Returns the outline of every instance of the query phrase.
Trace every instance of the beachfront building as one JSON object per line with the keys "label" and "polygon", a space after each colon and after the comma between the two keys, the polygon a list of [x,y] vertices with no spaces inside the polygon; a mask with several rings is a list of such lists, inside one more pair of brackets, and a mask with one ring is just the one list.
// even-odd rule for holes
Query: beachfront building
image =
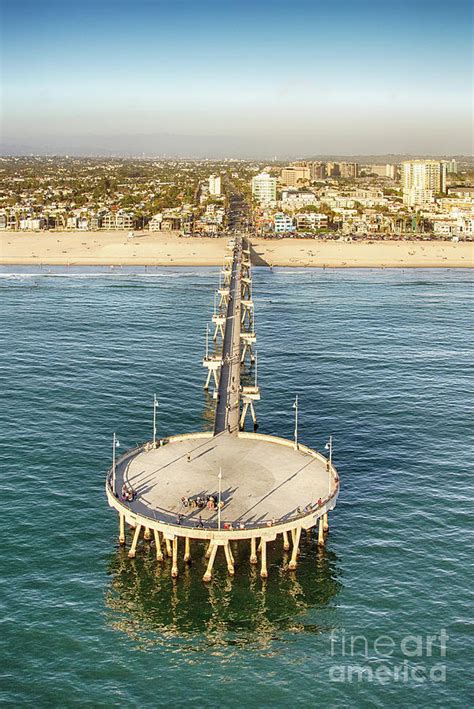
{"label": "beachfront building", "polygon": [[208,179],[209,195],[214,196],[221,196],[221,175],[211,175]]}
{"label": "beachfront building", "polygon": [[0,230],[7,229],[15,229],[17,226],[17,217],[14,211],[8,211],[3,208],[0,212]]}
{"label": "beachfront building", "polygon": [[311,211],[309,212],[303,212],[296,214],[295,218],[297,230],[300,231],[313,230],[327,228],[328,224],[328,216],[321,213]]}
{"label": "beachfront building", "polygon": [[458,216],[460,217],[438,217],[433,220],[433,231],[435,235],[449,237],[458,237],[468,239],[472,239],[474,232],[474,217]]}
{"label": "beachfront building", "polygon": [[135,217],[133,213],[129,213],[123,210],[119,210],[115,212],[106,212],[103,216],[101,225],[103,229],[110,230],[122,230],[133,229],[135,225]]}
{"label": "beachfront building", "polygon": [[265,204],[276,200],[276,186],[277,182],[276,178],[267,173],[263,172],[252,178],[251,186],[252,188],[252,195],[256,200],[262,204]]}
{"label": "beachfront building", "polygon": [[161,230],[162,221],[163,217],[162,213],[158,213],[154,215],[153,215],[148,224],[148,229],[155,232]]}
{"label": "beachfront building", "polygon": [[404,204],[411,207],[420,206],[433,202],[436,194],[442,193],[446,193],[446,163],[434,160],[413,160],[402,162],[402,176],[403,200]]}
{"label": "beachfront building", "polygon": [[274,229],[275,233],[283,233],[290,232],[294,230],[294,224],[293,219],[289,216],[283,213],[276,213],[274,216]]}
{"label": "beachfront building", "polygon": [[181,219],[180,215],[174,214],[167,214],[163,216],[161,224],[161,229],[165,231],[179,231],[181,224]]}
{"label": "beachfront building", "polygon": [[46,223],[45,219],[42,217],[26,217],[20,219],[19,225],[21,230],[38,231],[45,227]]}
{"label": "beachfront building", "polygon": [[81,230],[86,231],[90,229],[90,221],[87,216],[74,215],[67,217],[66,222],[66,228],[69,229]]}

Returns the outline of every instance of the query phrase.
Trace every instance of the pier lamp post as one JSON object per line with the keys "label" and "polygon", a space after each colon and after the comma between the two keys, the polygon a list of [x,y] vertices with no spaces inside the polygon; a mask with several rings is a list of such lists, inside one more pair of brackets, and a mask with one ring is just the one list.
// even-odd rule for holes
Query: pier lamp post
{"label": "pier lamp post", "polygon": [[218,476],[218,528],[220,531],[221,527],[221,508],[222,486],[222,472],[221,468],[220,468]]}
{"label": "pier lamp post", "polygon": [[[325,449],[329,451],[329,472],[331,472],[332,466],[333,443],[333,437],[331,434],[328,441],[325,446]],[[329,476],[329,495],[331,491],[331,479]]]}
{"label": "pier lamp post", "polygon": [[121,445],[117,437],[115,431],[113,434],[113,440],[112,463],[112,491],[115,495],[116,471],[116,449]]}
{"label": "pier lamp post", "polygon": [[293,407],[295,411],[295,425],[294,434],[295,448],[297,451],[298,447],[298,395],[296,395]]}
{"label": "pier lamp post", "polygon": [[156,444],[156,438],[157,428],[156,423],[157,413],[158,401],[156,395],[157,394],[154,394],[153,407],[153,446],[157,445]]}
{"label": "pier lamp post", "polygon": [[207,324],[206,327],[206,352],[205,359],[208,360],[209,358],[209,324]]}

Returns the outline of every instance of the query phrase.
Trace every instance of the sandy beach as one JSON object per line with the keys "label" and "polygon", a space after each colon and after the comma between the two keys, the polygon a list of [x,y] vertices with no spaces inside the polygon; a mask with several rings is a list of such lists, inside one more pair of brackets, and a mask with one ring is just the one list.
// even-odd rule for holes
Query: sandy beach
{"label": "sandy beach", "polygon": [[[129,238],[125,232],[60,232],[22,233],[6,231],[0,233],[0,265],[131,265],[196,266],[221,265],[225,250],[226,238],[183,238],[171,232],[151,233],[147,232],[139,233],[133,238]],[[423,242],[391,241],[349,242],[308,239],[289,239],[273,240],[253,239],[252,244],[252,260],[255,265],[344,268],[374,268],[443,267],[447,268],[474,267],[474,244],[468,242],[456,243],[449,241]]]}

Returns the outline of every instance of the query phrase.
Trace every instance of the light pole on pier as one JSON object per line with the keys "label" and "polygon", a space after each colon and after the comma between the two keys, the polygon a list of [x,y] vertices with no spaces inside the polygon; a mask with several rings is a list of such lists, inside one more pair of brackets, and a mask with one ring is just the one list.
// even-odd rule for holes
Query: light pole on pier
{"label": "light pole on pier", "polygon": [[296,395],[294,405],[293,403],[293,407],[295,410],[295,426],[294,433],[295,449],[298,449],[298,395]]}
{"label": "light pole on pier", "polygon": [[156,443],[156,438],[157,428],[156,423],[157,413],[158,401],[155,393],[154,395],[153,408],[153,444],[155,447]]}
{"label": "light pole on pier", "polygon": [[206,327],[206,353],[205,357],[207,361],[209,358],[209,324],[207,324]]}
{"label": "light pole on pier", "polygon": [[220,468],[218,476],[218,528],[220,531],[221,527],[221,508],[222,486],[222,472],[221,468]]}
{"label": "light pole on pier", "polygon": [[[328,441],[325,446],[325,449],[329,451],[328,468],[328,472],[331,473],[332,467],[333,442],[333,437],[331,434]],[[329,475],[329,495],[331,491],[331,478]]]}
{"label": "light pole on pier", "polygon": [[113,439],[112,462],[112,491],[115,495],[116,472],[116,448],[120,446],[120,443],[114,431],[113,435]]}

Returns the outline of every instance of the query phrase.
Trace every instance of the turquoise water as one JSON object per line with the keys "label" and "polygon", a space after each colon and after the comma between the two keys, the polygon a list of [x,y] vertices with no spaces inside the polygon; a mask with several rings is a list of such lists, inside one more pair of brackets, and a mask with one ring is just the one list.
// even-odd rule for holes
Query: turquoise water
{"label": "turquoise water", "polygon": [[[0,270],[1,469],[3,490],[1,552],[1,701],[10,706],[228,706],[468,706],[473,695],[472,547],[472,278],[465,270],[254,270],[261,401],[257,407],[261,432],[292,437],[294,395],[300,395],[300,440],[321,450],[331,433],[343,486],[325,551],[318,554],[314,538],[304,538],[300,564],[295,575],[281,572],[282,549],[270,550],[270,579],[263,583],[240,551],[236,576],[229,580],[222,559],[210,586],[202,584],[202,550],[195,550],[195,563],[173,583],[167,566],[160,567],[145,542],[133,561],[117,546],[117,519],[104,497],[104,473],[110,464],[112,431],[117,431],[123,450],[151,436],[152,393],[159,395],[159,432],[164,435],[209,427],[212,415],[202,389],[205,373],[200,363],[216,277],[216,269],[62,269],[13,268]],[[436,640],[429,655],[425,638],[446,630],[446,656]]]}

